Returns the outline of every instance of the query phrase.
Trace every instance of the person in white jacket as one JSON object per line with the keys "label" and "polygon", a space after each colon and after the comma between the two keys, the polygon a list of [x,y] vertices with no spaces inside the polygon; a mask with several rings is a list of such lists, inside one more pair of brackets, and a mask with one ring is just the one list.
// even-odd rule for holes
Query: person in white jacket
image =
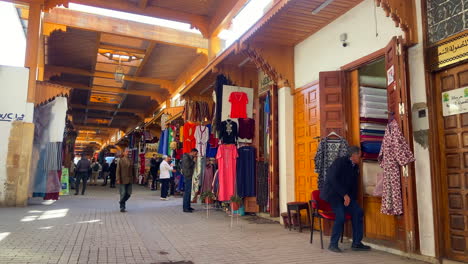
{"label": "person in white jacket", "polygon": [[161,200],[168,200],[167,195],[168,197],[169,183],[171,175],[170,173],[174,171],[173,166],[172,164],[171,166],[171,157],[164,154],[163,159],[163,160],[160,165],[160,175],[159,179],[161,183]]}

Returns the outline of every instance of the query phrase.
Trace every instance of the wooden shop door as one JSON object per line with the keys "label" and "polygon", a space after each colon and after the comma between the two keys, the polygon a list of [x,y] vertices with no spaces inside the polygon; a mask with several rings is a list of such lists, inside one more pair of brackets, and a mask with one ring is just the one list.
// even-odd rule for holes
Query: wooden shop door
{"label": "wooden shop door", "polygon": [[[411,112],[409,108],[410,103],[407,82],[407,50],[401,38],[394,37],[387,46],[385,52],[385,64],[387,75],[388,109],[393,114],[393,118],[398,122],[399,126],[409,145],[411,150],[413,150],[412,130],[409,116]],[[414,167],[414,162],[408,165],[403,167],[400,172],[401,178],[402,198],[403,204],[403,215],[399,216],[395,216],[396,232],[393,241],[396,247],[408,252],[416,252],[418,248],[417,208],[416,199]],[[383,223],[373,223],[379,225]]]}
{"label": "wooden shop door", "polygon": [[443,231],[443,240],[440,241],[446,257],[456,261],[468,262],[468,113],[447,116],[443,117],[442,100],[442,93],[468,86],[468,64],[464,64],[435,74],[436,116],[437,114],[440,161],[439,183],[442,191],[439,195],[440,203],[440,212],[442,221],[439,222]]}
{"label": "wooden shop door", "polygon": [[314,160],[318,145],[320,134],[320,125],[318,87],[318,83],[315,83],[299,91],[295,94],[294,115],[295,153],[295,193],[296,201],[308,202],[310,200],[312,191],[317,189],[317,175],[315,172],[315,167]]}

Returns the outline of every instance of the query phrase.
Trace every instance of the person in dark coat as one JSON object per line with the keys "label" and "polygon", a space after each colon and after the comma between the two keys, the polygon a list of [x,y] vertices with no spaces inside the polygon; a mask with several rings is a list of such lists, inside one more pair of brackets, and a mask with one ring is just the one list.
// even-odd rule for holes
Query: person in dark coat
{"label": "person in dark coat", "polygon": [[357,251],[365,251],[370,250],[370,247],[362,244],[363,232],[363,210],[357,202],[359,169],[361,158],[360,148],[356,146],[349,147],[349,156],[337,158],[332,164],[328,170],[323,189],[321,191],[320,197],[331,205],[336,217],[332,231],[329,248],[330,251],[338,253],[342,252],[338,246],[338,242],[343,231],[346,213],[351,215],[353,234],[353,243],[351,249]]}
{"label": "person in dark coat", "polygon": [[104,161],[102,165],[102,173],[104,181],[104,184],[103,182],[102,186],[106,186],[107,184],[108,179],[109,175],[109,167],[110,167],[108,163],[106,162],[108,161]]}
{"label": "person in dark coat", "polygon": [[184,184],[185,186],[183,200],[183,212],[190,213],[192,213],[194,209],[190,206],[191,193],[192,179],[195,167],[195,162],[198,154],[198,150],[194,148],[195,149],[192,149],[190,153],[187,153],[183,154],[181,167],[182,173],[184,177]]}
{"label": "person in dark coat", "polygon": [[76,167],[76,178],[75,195],[78,195],[80,188],[80,180],[83,183],[82,190],[81,194],[84,195],[86,190],[87,182],[91,173],[91,163],[89,160],[87,155],[82,155],[81,161],[80,159]]}
{"label": "person in dark coat", "polygon": [[110,188],[116,188],[115,183],[116,185],[116,175],[117,165],[115,157],[114,159],[109,167],[109,172],[110,184]]}
{"label": "person in dark coat", "polygon": [[124,213],[127,212],[126,207],[126,203],[132,195],[132,187],[134,180],[133,170],[133,166],[132,161],[128,158],[129,150],[125,149],[122,156],[117,163],[117,168],[116,172],[117,184],[119,184],[120,196],[120,202],[119,200],[120,208],[120,212]]}

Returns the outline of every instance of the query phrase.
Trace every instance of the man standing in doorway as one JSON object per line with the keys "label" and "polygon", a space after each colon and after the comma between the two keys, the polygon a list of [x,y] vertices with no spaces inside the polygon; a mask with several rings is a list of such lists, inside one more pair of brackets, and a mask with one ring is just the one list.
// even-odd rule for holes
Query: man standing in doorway
{"label": "man standing in doorway", "polygon": [[91,172],[91,163],[88,158],[86,154],[82,154],[82,158],[78,162],[77,166],[76,167],[76,176],[75,191],[75,195],[78,195],[80,187],[80,181],[82,181],[83,185],[81,194],[84,195],[86,190],[87,182],[88,179]]}
{"label": "man standing in doorway", "polygon": [[351,216],[353,233],[353,241],[351,249],[355,251],[367,251],[371,249],[370,247],[365,245],[361,242],[363,238],[363,210],[356,201],[358,191],[359,167],[361,157],[360,148],[356,146],[349,147],[349,156],[342,157],[335,160],[328,170],[323,190],[321,192],[321,198],[329,202],[336,217],[334,224],[330,241],[329,250],[336,253],[342,252],[338,246],[338,242],[343,231],[345,220],[345,215],[348,214]]}
{"label": "man standing in doorway", "polygon": [[119,184],[120,194],[120,202],[119,200],[120,208],[120,212],[126,212],[126,203],[130,197],[132,193],[132,186],[134,178],[133,173],[132,167],[133,168],[131,160],[128,157],[129,150],[125,149],[122,156],[119,160],[117,164],[116,179],[117,177],[117,184]]}
{"label": "man standing in doorway", "polygon": [[183,207],[183,212],[190,213],[195,209],[191,208],[191,203],[190,205],[191,200],[192,178],[193,176],[196,160],[198,154],[198,150],[194,148],[195,149],[192,149],[190,153],[187,153],[183,154],[182,159],[182,163],[181,167],[182,173],[184,176],[184,186]]}
{"label": "man standing in doorway", "polygon": [[160,165],[160,176],[159,178],[162,185],[161,190],[161,200],[168,200],[167,195],[168,197],[169,183],[171,176],[171,171],[173,171],[173,165],[171,165],[171,157],[166,155],[163,155],[163,160]]}

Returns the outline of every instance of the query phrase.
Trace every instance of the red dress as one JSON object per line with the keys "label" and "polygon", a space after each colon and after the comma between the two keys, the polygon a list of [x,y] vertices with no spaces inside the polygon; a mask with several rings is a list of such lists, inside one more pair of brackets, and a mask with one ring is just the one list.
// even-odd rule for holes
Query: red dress
{"label": "red dress", "polygon": [[229,97],[229,101],[231,104],[231,111],[230,118],[247,118],[247,111],[248,97],[246,93],[242,92],[232,92]]}
{"label": "red dress", "polygon": [[183,127],[183,153],[189,153],[194,148],[196,148],[196,143],[195,134],[196,126],[198,126],[194,123],[187,122]]}
{"label": "red dress", "polygon": [[235,193],[236,166],[238,154],[236,145],[232,144],[227,145],[220,145],[216,157],[218,161],[219,170],[218,168],[219,189],[218,200],[221,201],[229,201]]}

